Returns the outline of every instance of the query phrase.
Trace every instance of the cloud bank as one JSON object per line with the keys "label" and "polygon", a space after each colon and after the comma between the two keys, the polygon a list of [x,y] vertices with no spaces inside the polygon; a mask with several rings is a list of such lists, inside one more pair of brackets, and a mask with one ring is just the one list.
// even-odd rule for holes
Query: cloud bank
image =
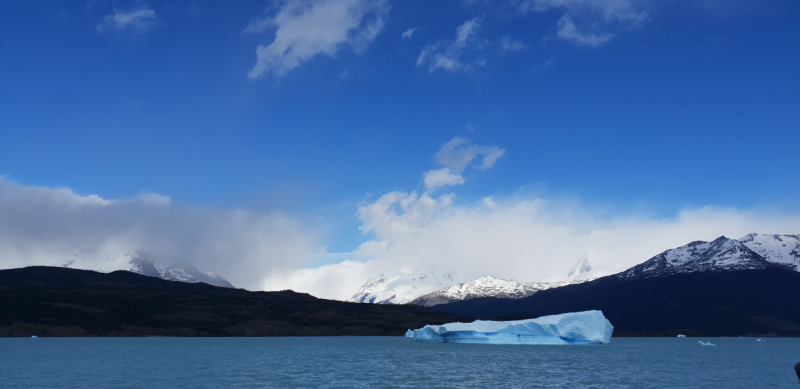
{"label": "cloud bank", "polygon": [[679,210],[674,217],[660,218],[636,212],[609,217],[606,212],[574,201],[516,196],[502,198],[486,197],[474,203],[458,203],[456,193],[434,195],[432,189],[465,183],[464,177],[454,175],[451,169],[462,169],[477,161],[476,167],[491,167],[504,150],[500,148],[474,145],[461,138],[455,138],[443,146],[435,160],[446,167],[426,172],[423,193],[394,191],[359,207],[357,215],[362,224],[359,230],[374,237],[346,256],[347,260],[314,269],[278,271],[266,280],[271,289],[292,289],[327,298],[347,299],[368,279],[382,273],[389,275],[421,272],[435,268],[452,274],[456,282],[466,282],[487,275],[523,281],[544,281],[563,280],[577,263],[588,257],[593,265],[623,270],[642,262],[663,251],[697,240],[712,240],[722,235],[738,238],[752,232],[767,233],[799,233],[800,214],[788,214],[766,209],[750,210],[709,206]]}
{"label": "cloud bank", "polygon": [[144,194],[132,199],[108,200],[95,195],[81,196],[68,189],[25,186],[0,177],[0,268],[11,268],[35,265],[59,266],[74,261],[70,267],[103,271],[129,269],[128,259],[134,250],[145,250],[160,258],[186,260],[204,271],[211,271],[226,278],[236,286],[254,290],[264,290],[264,278],[274,272],[306,266],[320,247],[316,232],[290,216],[279,214],[260,214],[240,209],[224,210],[172,205],[168,197],[155,194]]}
{"label": "cloud bank", "polygon": [[256,64],[249,73],[249,78],[258,78],[267,73],[280,77],[317,55],[322,54],[334,57],[342,47],[347,46],[361,52],[381,31],[390,8],[385,0],[285,0],[275,15],[252,21],[244,33],[258,33],[275,30],[275,37],[269,45],[259,45],[256,51]]}

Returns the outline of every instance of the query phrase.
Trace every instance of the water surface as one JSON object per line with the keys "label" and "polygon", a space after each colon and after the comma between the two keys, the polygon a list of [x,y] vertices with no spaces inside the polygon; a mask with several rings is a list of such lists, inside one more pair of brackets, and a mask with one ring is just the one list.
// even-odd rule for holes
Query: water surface
{"label": "water surface", "polygon": [[0,338],[0,388],[38,388],[51,387],[74,388],[214,388],[327,387],[331,388],[372,387],[530,387],[544,386],[559,388],[590,387],[706,387],[710,388],[799,387],[792,367],[800,360],[800,339],[766,338],[761,343],[752,338],[703,338],[717,346],[700,346],[697,338],[613,338],[611,344],[599,346],[571,346],[448,344],[417,343],[410,339],[395,337],[310,337],[306,338],[44,338],[34,339]]}

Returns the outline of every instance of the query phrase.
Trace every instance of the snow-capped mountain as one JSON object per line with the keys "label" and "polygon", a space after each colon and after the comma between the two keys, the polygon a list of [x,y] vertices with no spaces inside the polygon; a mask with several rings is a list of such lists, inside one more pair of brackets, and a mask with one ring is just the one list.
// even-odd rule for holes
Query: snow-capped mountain
{"label": "snow-capped mountain", "polygon": [[129,262],[132,266],[130,271],[139,274],[147,276],[156,277],[166,280],[193,283],[201,282],[212,285],[222,287],[233,288],[232,284],[222,277],[209,272],[202,272],[190,264],[182,261],[160,261],[152,258],[149,254],[142,252],[136,252],[131,258]]}
{"label": "snow-capped mountain", "polygon": [[410,303],[427,307],[454,302],[486,297],[492,297],[514,299],[524,298],[534,294],[538,291],[591,281],[597,278],[610,274],[613,270],[614,266],[601,266],[593,265],[587,256],[569,273],[567,279],[559,281],[541,282],[525,282],[496,278],[489,275],[470,282],[453,285],[437,291],[420,296],[412,300]]}
{"label": "snow-capped mountain", "polygon": [[490,296],[504,298],[519,298],[528,297],[540,289],[536,283],[528,283],[497,278],[489,275],[467,283],[459,283],[434,292],[423,295],[411,301],[410,303],[427,307],[459,301],[482,297]]}
{"label": "snow-capped mountain", "polygon": [[404,304],[421,295],[435,291],[454,284],[452,277],[449,273],[443,273],[434,269],[429,271],[420,273],[411,273],[387,277],[386,275],[381,274],[377,277],[370,279],[347,301],[365,303],[388,304]]}
{"label": "snow-capped mountain", "polygon": [[800,250],[797,245],[798,239],[797,235],[776,235],[750,234],[738,240],[732,239],[722,236],[711,242],[696,241],[677,248],[668,250],[650,259],[619,274],[620,279],[644,278],[659,277],[680,273],[758,269],[764,269],[771,266],[779,266],[797,271],[800,260],[797,254]]}
{"label": "snow-capped mountain", "polygon": [[766,260],[775,264],[784,265],[796,271],[800,271],[800,235],[781,235],[759,234],[752,233],[738,240],[743,244],[766,259]]}
{"label": "snow-capped mountain", "polygon": [[618,271],[614,265],[599,264],[591,260],[592,253],[588,253],[568,274],[566,280],[571,282],[569,283],[578,283],[578,281],[586,282],[618,272]]}

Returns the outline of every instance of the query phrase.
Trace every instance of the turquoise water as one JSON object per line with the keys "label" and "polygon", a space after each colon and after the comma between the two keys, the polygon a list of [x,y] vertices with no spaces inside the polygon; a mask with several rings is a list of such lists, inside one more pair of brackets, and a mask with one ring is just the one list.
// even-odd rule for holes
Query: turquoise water
{"label": "turquoise water", "polygon": [[0,388],[210,388],[225,387],[248,388],[289,387],[533,387],[541,386],[561,388],[590,387],[705,387],[714,388],[799,387],[793,368],[800,359],[800,339],[766,338],[761,343],[752,338],[708,338],[716,347],[700,346],[697,338],[614,338],[611,344],[599,346],[543,346],[417,343],[410,339],[395,337],[326,337],[322,338],[78,338],[0,339]]}

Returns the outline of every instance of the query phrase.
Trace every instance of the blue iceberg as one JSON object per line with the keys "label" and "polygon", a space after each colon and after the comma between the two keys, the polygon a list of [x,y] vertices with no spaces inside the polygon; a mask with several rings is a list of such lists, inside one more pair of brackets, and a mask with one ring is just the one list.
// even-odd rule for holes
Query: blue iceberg
{"label": "blue iceberg", "polygon": [[600,310],[589,311],[546,316],[533,319],[514,321],[486,321],[478,320],[471,323],[449,323],[441,325],[429,325],[413,331],[415,341],[426,342],[459,343],[518,344],[541,344],[554,345],[577,344],[605,344],[610,343],[613,327]]}

